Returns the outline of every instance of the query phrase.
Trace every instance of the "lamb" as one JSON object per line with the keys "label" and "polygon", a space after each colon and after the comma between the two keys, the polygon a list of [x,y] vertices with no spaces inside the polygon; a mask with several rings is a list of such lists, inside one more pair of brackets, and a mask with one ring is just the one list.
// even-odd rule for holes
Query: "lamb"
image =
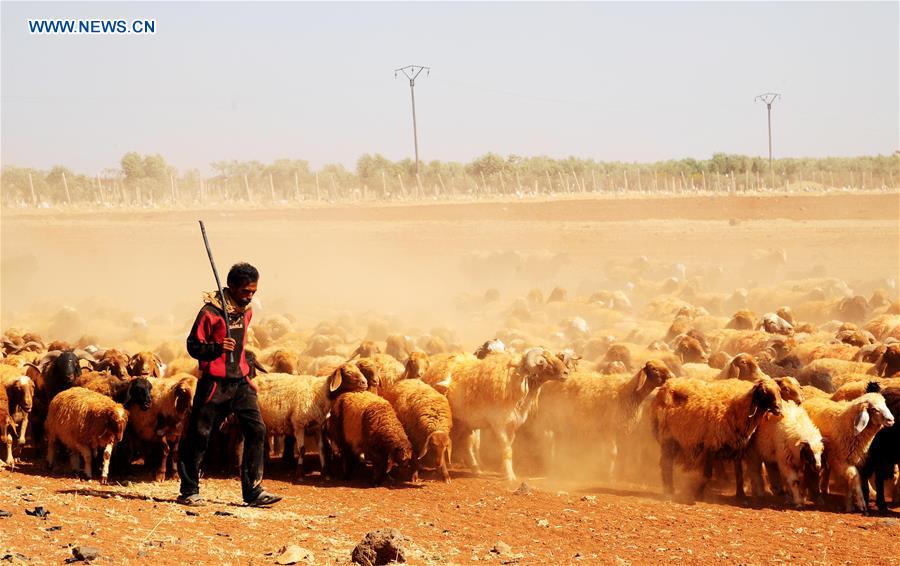
{"label": "lamb", "polygon": [[[287,435],[295,437],[295,446],[302,446],[305,433],[308,428],[315,428],[323,474],[326,470],[326,460],[321,430],[335,397],[344,392],[363,391],[369,387],[367,380],[355,365],[345,363],[332,371],[331,376],[297,376],[280,373],[271,373],[258,377],[256,381],[259,388],[258,401],[261,415],[269,435]],[[302,457],[297,461],[296,479],[303,479]]]}
{"label": "lamb", "polygon": [[821,491],[827,494],[830,470],[834,470],[840,478],[847,483],[846,510],[851,512],[854,508],[866,511],[858,467],[862,465],[874,437],[880,429],[894,425],[894,418],[886,404],[883,396],[877,393],[868,393],[852,401],[833,401],[829,399],[811,398],[805,401],[802,405],[821,432],[826,444],[825,454],[826,458],[821,479]]}
{"label": "lamb", "polygon": [[778,334],[788,336],[795,334],[793,325],[775,313],[765,313],[757,326],[757,329],[762,329],[766,332],[772,334]]}
{"label": "lamb", "polygon": [[[35,384],[30,378],[24,375],[6,377],[3,381],[0,388],[6,393],[8,400],[7,406],[9,422],[12,427],[17,429],[17,437],[16,442],[20,447],[25,443],[30,414],[32,410],[35,391]],[[6,421],[0,418],[0,434],[5,433],[6,427],[2,424]]]}
{"label": "lamb", "polygon": [[412,352],[404,365],[404,371],[401,377],[402,380],[409,379],[423,379],[430,366],[430,362],[428,356],[422,352]]}
{"label": "lamb", "polygon": [[105,485],[108,479],[110,461],[114,445],[122,440],[128,420],[128,414],[123,406],[103,395],[80,387],[73,387],[56,395],[50,404],[46,422],[46,428],[48,444],[47,457],[48,467],[52,469],[55,462],[56,448],[57,441],[70,450],[73,470],[77,468],[77,459],[80,454],[83,461],[83,473],[88,479],[92,479],[92,453],[101,448],[103,452],[103,459],[100,482]]}
{"label": "lamb", "polygon": [[751,355],[744,353],[740,353],[733,357],[726,366],[722,369],[717,378],[721,380],[728,379],[737,379],[747,381],[754,381],[766,376],[761,371],[755,359]]}
{"label": "lamb", "polygon": [[740,460],[761,420],[769,413],[779,417],[781,413],[781,398],[777,384],[767,377],[754,383],[737,380],[723,380],[711,382],[684,378],[675,378],[668,381],[661,387],[651,405],[651,424],[661,448],[660,467],[665,494],[674,493],[673,465],[677,456],[688,467],[703,466],[703,478],[695,490],[695,498],[701,497],[706,484],[711,476],[715,459],[734,459],[738,498],[743,496],[743,472]]}
{"label": "lamb", "polygon": [[418,472],[430,451],[443,480],[449,484],[450,478],[448,469],[452,447],[450,434],[452,425],[451,407],[447,398],[419,379],[406,379],[380,391],[381,396],[389,401],[402,425],[412,446],[414,458],[412,462],[413,468],[413,482],[418,481]]}
{"label": "lamb", "polygon": [[95,356],[99,361],[94,365],[94,369],[98,371],[107,371],[116,376],[121,378],[129,376],[128,368],[130,360],[129,356],[124,352],[113,348],[106,350],[102,354]]}
{"label": "lamb", "polygon": [[147,378],[151,385],[151,405],[149,409],[132,405],[129,409],[129,426],[130,436],[141,445],[145,455],[145,459],[149,464],[150,456],[146,451],[157,448],[161,454],[161,459],[154,472],[156,481],[163,481],[166,477],[167,471],[172,472],[177,458],[177,446],[188,419],[197,385],[197,378],[187,374],[179,374],[171,377],[161,378]]}
{"label": "lamb", "polygon": [[[761,498],[764,494],[761,468],[764,463],[774,490],[774,477],[779,477],[788,490],[794,505],[798,508],[802,507],[801,485],[818,482],[821,469],[824,446],[822,436],[804,409],[795,403],[786,401],[781,404],[782,419],[766,418],[761,421],[751,441],[746,460],[753,495]],[[816,487],[813,497],[819,492]]]}
{"label": "lamb", "polygon": [[752,311],[744,309],[736,312],[734,314],[725,327],[726,329],[745,330],[752,330],[756,325],[756,317]]}
{"label": "lamb", "polygon": [[286,349],[277,349],[267,358],[266,362],[273,373],[277,373],[298,374],[300,369],[300,355],[294,351]]}
{"label": "lamb", "polygon": [[675,376],[664,364],[656,360],[650,360],[633,375],[616,375],[602,376],[591,373],[575,372],[564,382],[551,382],[544,385],[535,412],[533,425],[536,430],[553,432],[554,443],[564,442],[570,446],[589,439],[593,450],[598,444],[609,459],[609,469],[613,469],[615,456],[623,441],[623,437],[631,433],[637,420],[639,406],[649,393]]}
{"label": "lamb", "polygon": [[398,334],[391,334],[386,337],[386,341],[385,354],[392,356],[398,361],[406,359],[410,353],[415,350],[412,340],[409,336]]}
{"label": "lamb", "polygon": [[351,360],[357,357],[364,358],[371,357],[376,354],[380,354],[381,350],[375,342],[370,340],[363,340],[360,344],[352,353],[349,359]]}
{"label": "lamb", "polygon": [[345,479],[349,479],[359,458],[363,456],[373,465],[372,483],[378,486],[394,467],[407,468],[412,457],[412,447],[402,425],[390,404],[386,399],[367,391],[342,393],[335,402],[327,421],[326,428],[329,439],[334,441],[338,447],[344,470]]}
{"label": "lamb", "polygon": [[435,364],[424,378],[427,383],[441,382],[446,384],[446,392],[454,418],[454,426],[465,440],[464,458],[475,473],[480,473],[475,452],[475,430],[487,427],[493,431],[503,448],[502,461],[506,480],[515,480],[512,462],[512,446],[516,432],[526,420],[534,402],[547,381],[564,381],[568,377],[569,369],[561,359],[547,350],[533,347],[518,358],[509,354],[493,354],[480,361],[473,356],[459,356],[443,368],[447,373],[434,375]]}

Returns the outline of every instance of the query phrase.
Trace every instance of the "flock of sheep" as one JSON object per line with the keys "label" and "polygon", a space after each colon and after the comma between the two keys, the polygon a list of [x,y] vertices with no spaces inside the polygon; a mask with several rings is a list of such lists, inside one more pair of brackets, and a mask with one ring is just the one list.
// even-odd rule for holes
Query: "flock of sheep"
{"label": "flock of sheep", "polygon": [[[675,492],[675,462],[698,478],[684,496],[698,499],[713,476],[733,478],[737,497],[745,497],[745,472],[753,497],[778,496],[796,507],[821,503],[832,486],[845,493],[846,510],[867,511],[871,480],[879,511],[887,509],[886,483],[893,503],[900,501],[895,469],[900,457],[900,428],[893,425],[900,408],[900,305],[891,282],[858,283],[856,292],[844,281],[825,277],[796,279],[722,293],[710,291],[713,273],[691,273],[640,258],[609,270],[619,278],[615,291],[601,289],[573,299],[559,286],[546,297],[538,288],[505,303],[497,290],[459,297],[455,307],[477,325],[497,323],[489,341],[464,345],[453,329],[441,327],[412,335],[394,317],[374,315],[342,316],[304,329],[287,315],[266,316],[249,331],[248,348],[267,434],[267,463],[287,462],[301,481],[314,469],[327,478],[369,473],[372,481],[419,481],[423,472],[449,482],[455,469],[478,473],[484,464],[497,465],[505,479],[515,480],[517,467],[530,472],[560,479],[576,467],[582,476],[605,481],[628,478]],[[6,465],[15,466],[14,444],[53,467],[62,448],[69,454],[72,469],[90,479],[99,468],[101,483],[143,461],[158,482],[172,476],[178,445],[197,388],[198,368],[177,339],[132,353],[98,344],[89,334],[74,342],[46,342],[37,334],[8,328],[2,338],[0,421]],[[230,417],[217,424],[204,470],[232,473],[239,468],[241,437]],[[306,461],[307,451],[318,454],[318,465]]]}

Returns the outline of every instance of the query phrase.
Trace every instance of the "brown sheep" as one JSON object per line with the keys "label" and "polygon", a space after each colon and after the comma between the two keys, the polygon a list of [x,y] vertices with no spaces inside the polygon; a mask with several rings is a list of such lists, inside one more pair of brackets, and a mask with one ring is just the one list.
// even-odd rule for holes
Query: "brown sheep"
{"label": "brown sheep", "polygon": [[101,484],[107,484],[110,461],[114,445],[122,440],[128,420],[128,414],[122,406],[104,395],[79,387],[73,387],[56,395],[50,403],[46,424],[46,430],[48,443],[47,460],[48,467],[52,468],[55,462],[56,446],[58,441],[71,451],[72,469],[77,469],[77,458],[81,456],[83,463],[82,472],[89,480],[92,476],[92,453],[98,449],[103,449],[103,461],[101,473]]}
{"label": "brown sheep", "polygon": [[386,337],[386,343],[385,354],[389,355],[400,361],[407,359],[410,353],[415,350],[412,340],[409,336],[398,334],[391,334]]}
{"label": "brown sheep", "polygon": [[147,450],[158,449],[162,457],[155,471],[155,481],[162,481],[166,478],[167,470],[173,470],[177,459],[177,446],[187,422],[197,385],[197,377],[185,374],[179,374],[171,377],[161,378],[147,378],[151,385],[151,407],[146,410],[137,406],[130,407],[129,429],[131,437],[142,445],[145,455],[145,462],[149,463]]}
{"label": "brown sheep", "polygon": [[164,365],[157,355],[149,351],[144,351],[134,354],[130,359],[127,367],[128,375],[135,377],[152,377],[157,378],[162,377],[162,367]]}
{"label": "brown sheep", "polygon": [[285,349],[278,349],[272,353],[267,362],[273,373],[299,374],[299,354],[293,351]]}
{"label": "brown sheep", "polygon": [[423,379],[430,366],[429,356],[422,352],[412,352],[404,365],[404,371],[400,379]]}
{"label": "brown sheep", "polygon": [[93,365],[95,370],[102,371],[107,371],[117,377],[124,378],[130,375],[128,369],[130,358],[126,353],[116,349],[108,349],[101,354],[97,355],[98,363]]}
{"label": "brown sheep", "polygon": [[674,493],[673,466],[676,457],[689,467],[703,466],[703,478],[695,491],[695,498],[701,497],[706,484],[712,476],[714,462],[718,459],[734,459],[735,465],[737,496],[743,498],[743,473],[741,458],[756,428],[768,412],[778,417],[781,413],[781,398],[778,386],[773,380],[766,378],[753,383],[737,380],[723,380],[711,382],[696,379],[676,378],[667,381],[660,389],[650,406],[652,427],[661,447],[660,469],[665,493]]}
{"label": "brown sheep", "polygon": [[[35,394],[35,385],[32,379],[23,375],[8,377],[2,381],[2,388],[6,393],[8,400],[9,424],[17,428],[17,434],[16,443],[20,446],[25,444],[27,428]],[[0,424],[0,437],[6,428]],[[0,417],[0,423],[4,422]]]}
{"label": "brown sheep", "polygon": [[686,335],[678,339],[674,347],[674,353],[681,359],[682,363],[706,363],[708,359],[707,355],[700,341],[693,337]]}
{"label": "brown sheep", "polygon": [[449,484],[450,478],[448,469],[452,446],[450,434],[452,425],[451,409],[447,398],[419,379],[408,379],[399,382],[379,392],[393,407],[411,443],[413,451],[413,482],[418,481],[418,473],[423,464],[427,463],[426,456],[431,453],[431,460],[440,471],[443,480]]}
{"label": "brown sheep", "polygon": [[756,325],[756,318],[753,312],[749,310],[738,310],[727,323],[725,328],[739,330],[753,330]]}
{"label": "brown sheep", "polygon": [[618,361],[625,365],[626,371],[632,371],[633,365],[631,352],[624,344],[612,344],[609,348],[600,363],[606,363]]}
{"label": "brown sheep", "polygon": [[884,352],[875,364],[873,371],[875,375],[883,377],[892,377],[900,373],[900,344],[891,344],[885,348]]}
{"label": "brown sheep", "polygon": [[376,354],[380,354],[381,350],[375,342],[370,340],[364,340],[352,353],[348,360],[351,360],[357,357],[364,358],[372,357]]}
{"label": "brown sheep", "polygon": [[339,396],[332,406],[331,412],[326,421],[326,430],[329,440],[337,445],[343,467],[345,480],[351,478],[356,464],[363,455],[373,466],[372,483],[378,486],[394,467],[405,468],[409,465],[412,455],[412,447],[399,419],[388,401],[368,391],[346,392]]}

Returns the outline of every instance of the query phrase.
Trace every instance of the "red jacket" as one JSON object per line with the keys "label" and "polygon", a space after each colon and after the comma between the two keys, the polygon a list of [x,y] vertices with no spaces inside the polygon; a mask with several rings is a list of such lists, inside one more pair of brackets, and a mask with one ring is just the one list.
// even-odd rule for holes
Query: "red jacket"
{"label": "red jacket", "polygon": [[[219,378],[242,379],[248,375],[250,370],[244,351],[249,326],[253,311],[249,307],[241,312],[229,312],[229,320],[231,329],[231,337],[235,339],[234,364],[226,364],[226,353],[221,345],[226,336],[224,320],[219,302],[215,294],[207,294],[206,303],[199,312],[186,342],[188,353],[198,361],[202,374]],[[229,305],[229,311],[233,309],[233,305]]]}

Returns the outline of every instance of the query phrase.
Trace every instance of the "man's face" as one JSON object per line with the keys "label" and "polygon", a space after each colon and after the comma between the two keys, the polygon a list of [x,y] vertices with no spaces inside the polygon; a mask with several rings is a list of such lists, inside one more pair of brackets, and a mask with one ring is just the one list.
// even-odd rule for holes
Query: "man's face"
{"label": "man's face", "polygon": [[250,304],[258,286],[258,282],[250,282],[231,291],[232,297],[239,307],[243,308]]}

